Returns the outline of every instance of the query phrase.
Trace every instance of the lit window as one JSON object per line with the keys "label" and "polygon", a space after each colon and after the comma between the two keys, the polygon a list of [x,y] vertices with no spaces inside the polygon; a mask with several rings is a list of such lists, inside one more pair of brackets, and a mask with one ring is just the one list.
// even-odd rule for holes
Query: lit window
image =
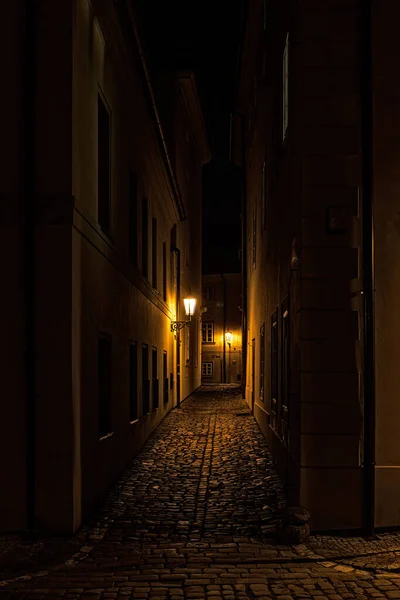
{"label": "lit window", "polygon": [[213,363],[211,362],[206,362],[202,363],[202,375],[205,376],[212,377],[213,375]]}
{"label": "lit window", "polygon": [[202,325],[202,342],[205,343],[209,343],[214,341],[214,323],[207,322],[203,322]]}
{"label": "lit window", "polygon": [[283,72],[282,74],[283,78],[282,111],[283,141],[285,140],[287,132],[288,124],[288,103],[289,99],[288,88],[288,81],[289,73],[288,75],[289,65],[289,34],[287,34],[286,38],[284,51],[283,56]]}

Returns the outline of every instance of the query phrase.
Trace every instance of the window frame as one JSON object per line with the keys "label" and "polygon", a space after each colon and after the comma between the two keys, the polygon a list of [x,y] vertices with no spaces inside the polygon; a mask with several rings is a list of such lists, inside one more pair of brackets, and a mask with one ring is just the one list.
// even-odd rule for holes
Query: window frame
{"label": "window frame", "polygon": [[285,38],[285,42],[284,49],[282,59],[282,143],[284,143],[287,137],[288,128],[289,122],[289,33],[288,31]]}
{"label": "window frame", "polygon": [[[112,116],[111,109],[101,88],[99,86],[97,97],[97,221],[102,231],[109,235],[111,234],[111,189],[112,167],[111,149],[112,145]],[[106,127],[103,126],[102,117],[107,117]]]}
{"label": "window frame", "polygon": [[[214,373],[214,363],[211,361],[206,361],[202,362],[202,376],[205,377],[213,377]],[[210,366],[210,373],[204,372],[207,371],[207,366]]]}
{"label": "window frame", "polygon": [[259,397],[260,401],[264,402],[265,398],[265,323],[263,323],[260,328],[260,352],[259,356],[260,360],[259,369]]}
{"label": "window frame", "polygon": [[[214,321],[202,321],[202,344],[214,344]],[[211,338],[209,341],[208,336],[208,332],[211,331]],[[204,341],[204,333],[206,338]]]}

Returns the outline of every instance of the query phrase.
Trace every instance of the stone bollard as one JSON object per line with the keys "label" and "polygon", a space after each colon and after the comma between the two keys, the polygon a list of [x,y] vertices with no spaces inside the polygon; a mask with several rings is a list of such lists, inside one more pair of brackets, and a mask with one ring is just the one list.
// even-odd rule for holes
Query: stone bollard
{"label": "stone bollard", "polygon": [[301,507],[289,507],[282,510],[282,518],[280,526],[278,530],[278,539],[280,544],[287,545],[293,545],[305,543],[308,539],[310,534],[310,529],[309,525],[310,515],[308,511]]}

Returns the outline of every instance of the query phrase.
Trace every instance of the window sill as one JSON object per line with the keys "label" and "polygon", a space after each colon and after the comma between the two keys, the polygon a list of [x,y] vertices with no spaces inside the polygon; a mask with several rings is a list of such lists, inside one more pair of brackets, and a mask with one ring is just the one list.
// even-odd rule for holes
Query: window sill
{"label": "window sill", "polygon": [[216,342],[202,342],[202,345],[216,345]]}
{"label": "window sill", "polygon": [[105,435],[100,437],[98,440],[100,442],[106,441],[106,440],[111,438],[114,434],[114,432],[111,432]]}
{"label": "window sill", "polygon": [[129,423],[130,425],[134,425],[139,422],[139,418],[136,419],[131,421],[129,421]]}

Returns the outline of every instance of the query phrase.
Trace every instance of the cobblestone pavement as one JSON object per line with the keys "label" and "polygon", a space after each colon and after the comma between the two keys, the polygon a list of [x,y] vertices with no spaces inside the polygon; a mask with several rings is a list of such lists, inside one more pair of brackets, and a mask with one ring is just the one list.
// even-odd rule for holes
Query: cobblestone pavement
{"label": "cobblestone pavement", "polygon": [[247,600],[312,598],[318,600],[381,598],[400,598],[400,537],[394,533],[372,541],[314,536],[307,546],[284,547],[274,544],[273,535],[280,509],[284,504],[282,489],[265,442],[254,420],[235,390],[206,387],[183,403],[182,408],[169,414],[124,474],[117,488],[113,490],[92,525],[81,531],[79,540],[85,544],[67,560],[50,569],[0,582],[0,600],[23,599],[113,600],[121,597],[158,600],[210,599]]}

